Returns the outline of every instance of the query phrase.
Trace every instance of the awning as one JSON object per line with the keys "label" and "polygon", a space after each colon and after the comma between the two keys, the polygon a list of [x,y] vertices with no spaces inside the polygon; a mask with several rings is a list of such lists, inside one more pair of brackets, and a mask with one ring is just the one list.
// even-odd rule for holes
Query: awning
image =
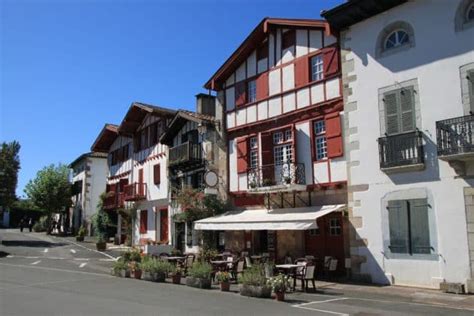
{"label": "awning", "polygon": [[248,210],[237,212],[228,212],[224,214],[213,217],[207,218],[194,222],[194,228],[197,230],[305,230],[318,228],[316,219],[335,211],[340,211],[347,206],[343,204],[337,205],[328,205],[297,208],[269,210],[265,209]]}

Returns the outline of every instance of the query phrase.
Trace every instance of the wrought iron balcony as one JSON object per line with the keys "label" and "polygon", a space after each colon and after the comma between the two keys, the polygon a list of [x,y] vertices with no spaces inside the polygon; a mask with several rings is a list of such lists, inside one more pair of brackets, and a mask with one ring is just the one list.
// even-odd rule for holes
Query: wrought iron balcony
{"label": "wrought iron balcony", "polygon": [[424,155],[422,133],[417,130],[412,132],[382,137],[378,139],[380,163],[380,168],[386,172],[394,171],[398,170],[402,171],[415,170],[419,170],[424,168]]}
{"label": "wrought iron balcony", "polygon": [[292,162],[279,165],[267,165],[255,168],[247,169],[247,184],[250,191],[260,192],[279,191],[306,190],[305,167],[304,163],[290,163]]}
{"label": "wrought iron balcony", "polygon": [[197,144],[192,142],[186,142],[180,145],[170,148],[169,153],[169,166],[173,168],[187,167],[191,167],[203,164],[201,144]]}
{"label": "wrought iron balcony", "polygon": [[138,183],[134,183],[129,185],[124,186],[124,200],[127,201],[135,201],[143,199],[146,199],[147,186],[146,183]]}
{"label": "wrought iron balcony", "polygon": [[437,138],[437,148],[439,159],[448,160],[463,160],[463,158],[472,158],[474,155],[474,137],[473,133],[474,129],[474,115],[469,115],[467,116],[453,118],[436,122]]}
{"label": "wrought iron balcony", "polygon": [[113,209],[121,208],[124,207],[124,192],[117,193],[112,191],[110,191],[109,193],[108,191],[104,201],[103,208],[108,210]]}

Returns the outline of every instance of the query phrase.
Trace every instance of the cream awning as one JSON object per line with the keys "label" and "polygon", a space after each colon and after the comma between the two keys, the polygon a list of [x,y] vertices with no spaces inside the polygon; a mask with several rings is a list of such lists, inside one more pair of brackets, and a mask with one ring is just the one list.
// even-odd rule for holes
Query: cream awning
{"label": "cream awning", "polygon": [[213,217],[207,218],[194,222],[194,228],[197,230],[305,230],[317,228],[316,219],[332,212],[340,211],[347,206],[343,204],[337,205],[330,205],[295,208],[270,210],[264,209],[248,210],[236,212],[228,212],[224,214]]}

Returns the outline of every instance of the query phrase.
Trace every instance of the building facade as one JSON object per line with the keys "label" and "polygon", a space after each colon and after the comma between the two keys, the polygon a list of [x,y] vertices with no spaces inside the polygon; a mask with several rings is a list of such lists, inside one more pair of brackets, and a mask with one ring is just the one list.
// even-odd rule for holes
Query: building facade
{"label": "building facade", "polygon": [[92,152],[83,154],[73,161],[69,166],[72,173],[71,181],[73,190],[72,194],[72,206],[69,211],[69,227],[74,234],[82,226],[86,227],[89,233],[91,232],[91,218],[97,211],[97,206],[100,200],[100,195],[104,192],[106,185],[107,163],[107,155],[99,152]]}
{"label": "building facade", "polygon": [[363,279],[382,284],[394,284],[438,288],[449,283],[462,283],[468,291],[473,291],[474,257],[473,163],[472,158],[473,143],[471,132],[473,127],[474,5],[473,0],[453,1],[378,1],[349,1],[322,14],[334,28],[340,31],[343,85],[345,109],[344,116],[346,126],[344,133],[347,163],[349,217],[353,228],[350,247],[353,274]]}
{"label": "building facade", "polygon": [[268,254],[276,260],[281,260],[286,256],[298,257],[308,253],[318,257],[333,256],[338,258],[339,265],[343,270],[345,255],[348,250],[344,242],[345,221],[341,208],[346,202],[346,165],[342,139],[343,127],[343,102],[341,85],[338,38],[322,20],[276,19],[265,18],[204,86],[217,92],[217,101],[225,110],[225,128],[227,135],[228,159],[228,192],[235,212],[224,219],[211,219],[198,222],[196,227],[205,230],[224,230],[226,249]]}

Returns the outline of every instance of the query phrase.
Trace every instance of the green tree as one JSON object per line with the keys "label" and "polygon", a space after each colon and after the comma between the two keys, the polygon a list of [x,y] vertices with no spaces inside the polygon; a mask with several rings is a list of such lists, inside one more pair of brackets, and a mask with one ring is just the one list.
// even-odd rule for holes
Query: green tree
{"label": "green tree", "polygon": [[45,210],[48,215],[64,211],[71,205],[71,185],[69,181],[69,168],[63,164],[53,165],[45,167],[37,173],[36,178],[29,181],[25,188],[25,193],[34,205],[40,209]]}
{"label": "green tree", "polygon": [[10,207],[12,203],[16,200],[16,190],[18,178],[18,172],[20,168],[20,164],[19,153],[21,147],[17,140],[9,143],[3,142],[0,149],[0,206]]}

